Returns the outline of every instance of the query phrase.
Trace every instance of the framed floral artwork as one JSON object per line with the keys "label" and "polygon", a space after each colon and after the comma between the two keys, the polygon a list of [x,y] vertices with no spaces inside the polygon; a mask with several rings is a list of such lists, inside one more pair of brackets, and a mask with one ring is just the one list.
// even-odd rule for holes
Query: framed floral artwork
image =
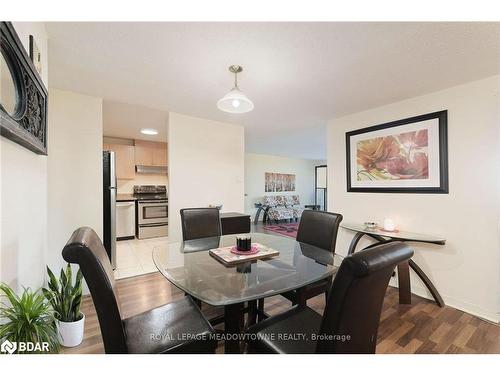
{"label": "framed floral artwork", "polygon": [[447,119],[447,110],[427,114],[360,129],[346,133],[347,192],[428,193],[448,193]]}

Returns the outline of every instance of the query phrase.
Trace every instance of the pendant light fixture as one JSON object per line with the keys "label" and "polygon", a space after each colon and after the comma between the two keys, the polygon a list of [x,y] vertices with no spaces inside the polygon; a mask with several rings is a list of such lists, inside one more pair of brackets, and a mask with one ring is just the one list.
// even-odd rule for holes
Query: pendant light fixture
{"label": "pendant light fixture", "polygon": [[253,102],[239,89],[237,79],[237,74],[242,72],[243,68],[238,65],[229,65],[229,71],[234,74],[234,85],[233,89],[217,102],[217,107],[222,111],[230,113],[245,113],[253,110],[254,106]]}

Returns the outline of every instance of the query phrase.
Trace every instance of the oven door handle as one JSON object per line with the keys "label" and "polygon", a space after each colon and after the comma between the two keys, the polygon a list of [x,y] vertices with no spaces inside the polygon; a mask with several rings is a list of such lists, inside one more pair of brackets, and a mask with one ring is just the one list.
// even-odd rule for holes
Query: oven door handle
{"label": "oven door handle", "polygon": [[161,201],[155,200],[157,201],[138,201],[139,206],[140,205],[144,205],[146,204],[150,206],[159,206],[168,205],[168,201]]}
{"label": "oven door handle", "polygon": [[168,223],[166,220],[165,222],[150,224],[140,224],[139,227],[155,227],[164,226],[168,225]]}

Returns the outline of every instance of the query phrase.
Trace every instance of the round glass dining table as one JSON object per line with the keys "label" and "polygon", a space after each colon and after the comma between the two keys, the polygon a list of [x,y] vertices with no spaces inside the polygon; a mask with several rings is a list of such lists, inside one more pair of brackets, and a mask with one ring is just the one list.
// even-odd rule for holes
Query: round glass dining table
{"label": "round glass dining table", "polygon": [[[296,289],[299,296],[302,288],[317,281],[334,276],[343,258],[326,250],[307,244],[299,242],[290,237],[272,235],[261,233],[251,233],[252,241],[278,251],[278,256],[250,261],[231,266],[225,265],[210,254],[209,250],[236,244],[236,235],[229,235],[172,243],[155,247],[153,251],[153,259],[158,269],[165,278],[177,287],[198,300],[213,306],[224,306],[225,333],[226,337],[234,337],[242,331],[244,318],[244,303],[252,304],[261,299]],[[241,343],[236,339],[225,339],[225,352],[239,352]]]}

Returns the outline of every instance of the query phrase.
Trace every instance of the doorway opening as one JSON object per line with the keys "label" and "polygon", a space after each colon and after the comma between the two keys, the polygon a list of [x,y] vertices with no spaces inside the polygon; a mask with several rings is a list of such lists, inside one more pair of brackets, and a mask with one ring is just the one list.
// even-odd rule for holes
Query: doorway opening
{"label": "doorway opening", "polygon": [[320,165],[315,167],[315,205],[319,205],[319,210],[326,211],[327,209],[327,165]]}

